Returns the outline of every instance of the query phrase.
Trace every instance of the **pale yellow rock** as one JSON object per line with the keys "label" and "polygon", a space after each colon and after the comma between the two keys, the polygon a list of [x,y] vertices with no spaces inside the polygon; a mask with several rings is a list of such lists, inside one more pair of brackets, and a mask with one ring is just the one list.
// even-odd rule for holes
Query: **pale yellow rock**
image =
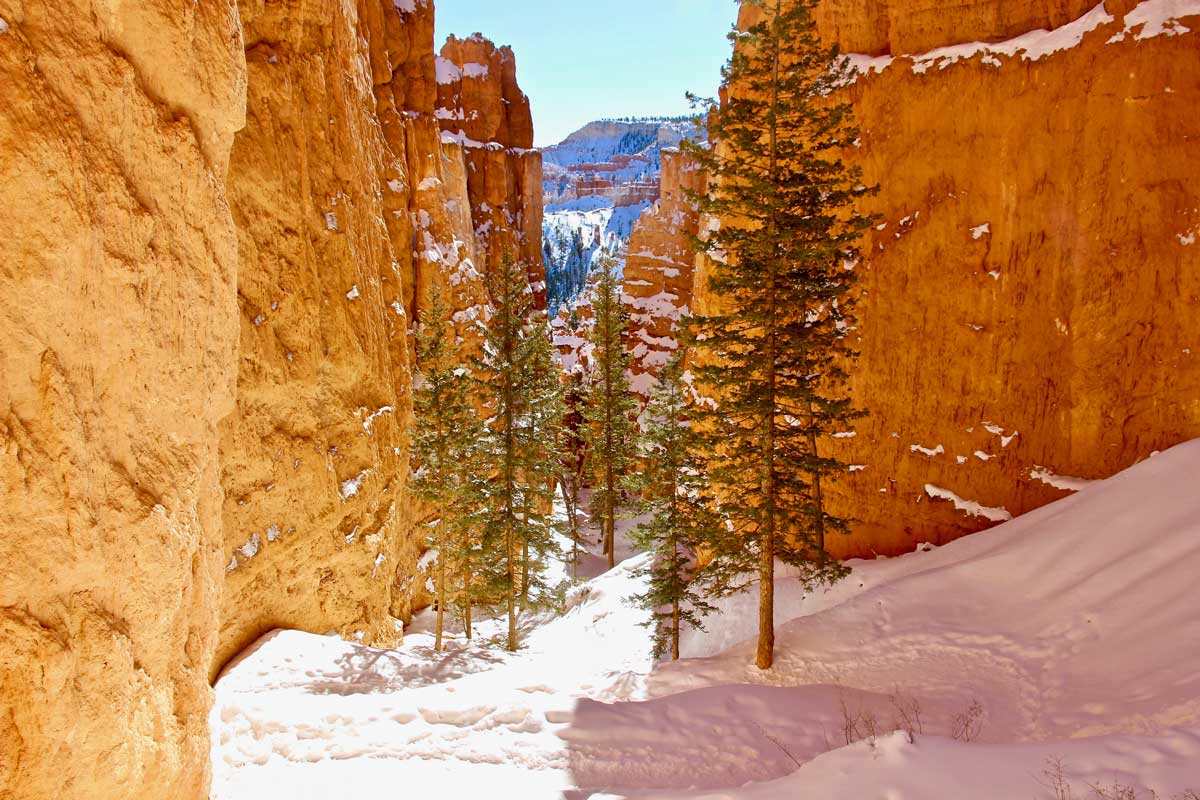
{"label": "pale yellow rock", "polygon": [[217,424],[233,407],[237,338],[237,240],[223,182],[234,132],[243,125],[244,61],[236,8],[227,0],[100,3],[74,0],[53,3],[2,1],[0,12],[8,27],[0,36],[0,405],[0,796],[10,800],[195,799],[208,796],[208,662],[215,647],[222,564]]}

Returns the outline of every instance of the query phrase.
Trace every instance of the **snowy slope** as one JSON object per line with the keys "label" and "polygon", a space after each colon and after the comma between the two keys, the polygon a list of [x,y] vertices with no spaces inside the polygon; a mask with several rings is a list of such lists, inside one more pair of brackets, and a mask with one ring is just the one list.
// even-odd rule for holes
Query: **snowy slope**
{"label": "snowy slope", "polygon": [[546,267],[550,310],[554,315],[562,304],[573,305],[583,291],[600,258],[606,256],[621,260],[634,223],[651,203],[646,201],[624,206],[614,206],[612,201],[599,197],[586,197],[556,206],[547,207],[543,224],[543,254]]}
{"label": "snowy slope", "polygon": [[[766,674],[753,669],[754,595],[728,599],[706,634],[688,635],[683,662],[653,665],[641,613],[621,600],[639,589],[638,556],[574,590],[564,617],[529,620],[528,649],[514,655],[459,641],[448,655],[431,654],[428,634],[410,635],[398,651],[378,651],[333,639],[283,631],[264,640],[220,679],[214,713],[215,798],[339,797],[436,788],[440,795],[539,798],[620,796],[646,798],[886,798],[890,800],[1039,800],[1053,797],[1043,773],[1048,758],[1059,758],[1076,797],[1091,797],[1086,783],[1120,784],[1168,798],[1200,787],[1200,602],[1194,586],[1200,563],[1200,441],[1173,449],[1049,507],[939,549],[926,546],[903,558],[853,563],[854,575],[831,590],[806,595],[793,579],[778,581],[777,668]],[[955,719],[975,701],[982,710],[974,742],[949,738]],[[892,733],[899,710],[920,705],[921,725],[912,740]],[[858,719],[858,739],[873,719],[876,736],[846,746],[846,717]]]}

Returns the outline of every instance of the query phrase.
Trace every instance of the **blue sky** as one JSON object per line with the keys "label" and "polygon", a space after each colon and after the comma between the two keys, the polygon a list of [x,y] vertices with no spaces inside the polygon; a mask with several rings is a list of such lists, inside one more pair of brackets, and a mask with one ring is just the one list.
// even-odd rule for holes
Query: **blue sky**
{"label": "blue sky", "polygon": [[573,0],[435,0],[438,50],[449,34],[465,37],[479,31],[499,45],[510,44],[516,53],[518,82],[531,99],[537,146],[552,145],[593,119],[627,116],[679,115],[691,112],[683,95],[689,90],[706,97],[716,93],[721,65],[728,58],[730,46],[725,37],[737,14],[736,0],[602,0],[596,3]]}

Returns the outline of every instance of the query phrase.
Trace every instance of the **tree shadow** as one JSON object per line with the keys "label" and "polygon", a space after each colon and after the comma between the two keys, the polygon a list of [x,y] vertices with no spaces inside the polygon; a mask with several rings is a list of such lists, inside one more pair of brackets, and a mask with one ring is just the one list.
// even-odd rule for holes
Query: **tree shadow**
{"label": "tree shadow", "polygon": [[[844,745],[843,705],[874,717],[885,713],[889,700],[880,694],[827,685],[785,687],[745,684],[704,687],[648,700],[607,703],[586,699],[578,700],[569,726],[557,734],[565,741],[572,784],[577,788],[563,794],[563,800],[585,800],[595,794],[639,796],[642,792],[692,790],[718,791],[784,777],[821,753]],[[886,731],[881,721],[879,735]]]}
{"label": "tree shadow", "polygon": [[430,646],[417,646],[402,652],[351,645],[351,649],[338,657],[334,663],[334,669],[316,675],[303,687],[309,694],[348,696],[392,692],[403,689],[413,689],[453,681],[469,674],[486,670],[504,661],[504,655],[479,646],[471,645],[460,647],[451,646],[439,653]]}

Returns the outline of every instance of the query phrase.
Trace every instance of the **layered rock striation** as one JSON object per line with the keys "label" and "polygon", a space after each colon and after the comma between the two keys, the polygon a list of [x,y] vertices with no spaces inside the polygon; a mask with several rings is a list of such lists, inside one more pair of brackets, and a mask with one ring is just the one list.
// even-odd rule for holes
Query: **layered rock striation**
{"label": "layered rock striation", "polygon": [[[834,542],[842,556],[896,555],[924,541],[942,543],[1038,507],[1200,433],[1200,317],[1193,313],[1200,298],[1200,92],[1200,6],[1152,0],[1101,5],[968,3],[950,15],[911,3],[824,3],[819,18],[827,40],[836,40],[860,70],[856,82],[844,89],[861,130],[860,146],[847,154],[882,191],[867,210],[880,216],[864,246],[855,341],[861,352],[851,387],[855,401],[871,415],[827,445],[851,470],[832,490],[834,511],[857,520],[852,536]],[[675,303],[710,312],[718,301],[707,289],[708,263],[698,263],[693,290]],[[661,224],[647,215],[647,235]],[[694,215],[680,229],[696,229]]]}

